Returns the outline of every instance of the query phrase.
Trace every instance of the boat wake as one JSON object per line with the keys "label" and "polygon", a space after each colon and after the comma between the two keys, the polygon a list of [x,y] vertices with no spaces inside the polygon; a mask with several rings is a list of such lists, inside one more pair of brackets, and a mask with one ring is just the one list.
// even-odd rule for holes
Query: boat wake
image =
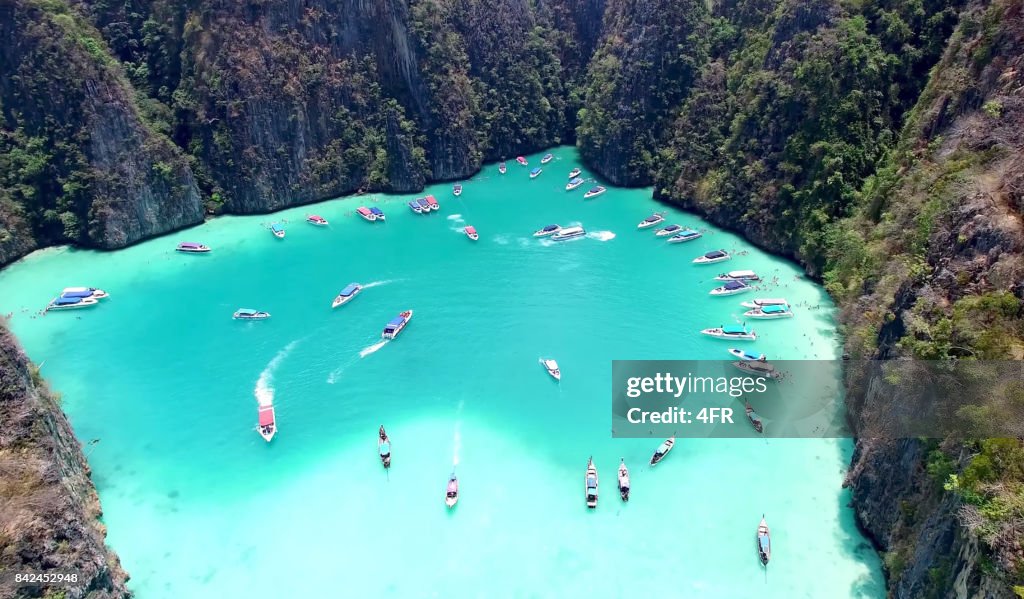
{"label": "boat wake", "polygon": [[461,414],[464,403],[464,400],[460,400],[457,410],[457,415],[453,440],[453,468],[459,465],[461,448],[461,434],[460,430],[461,424]]}
{"label": "boat wake", "polygon": [[500,245],[508,245],[509,243],[509,238],[505,235],[497,235],[494,239],[495,242]]}
{"label": "boat wake", "polygon": [[360,350],[359,354],[360,358],[366,357],[366,356],[376,352],[377,351],[387,344],[388,340],[384,339],[380,341],[361,350]]}
{"label": "boat wake", "polygon": [[392,280],[384,280],[382,281],[375,281],[362,286],[363,289],[365,289],[382,286],[396,281]]}
{"label": "boat wake", "polygon": [[463,218],[461,214],[453,214],[448,216],[447,215],[447,220],[452,221],[455,223],[464,223],[465,221]]}
{"label": "boat wake", "polygon": [[301,340],[297,339],[289,343],[276,354],[266,366],[260,374],[254,390],[254,394],[257,400],[260,405],[271,405],[274,399],[275,389],[273,386],[273,374],[280,364]]}
{"label": "boat wake", "polygon": [[587,234],[586,237],[592,239],[596,239],[600,241],[608,241],[615,238],[616,234],[610,231],[594,231]]}

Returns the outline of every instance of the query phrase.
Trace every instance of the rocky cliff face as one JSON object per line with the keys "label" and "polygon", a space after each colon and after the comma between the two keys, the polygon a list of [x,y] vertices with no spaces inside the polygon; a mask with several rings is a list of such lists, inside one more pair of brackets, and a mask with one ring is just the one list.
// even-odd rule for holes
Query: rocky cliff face
{"label": "rocky cliff face", "polygon": [[[0,443],[0,572],[32,572],[64,570],[79,572],[84,578],[80,584],[66,588],[51,588],[51,592],[66,591],[65,597],[98,599],[130,596],[125,585],[128,576],[121,568],[117,557],[104,545],[105,529],[98,519],[101,514],[98,500],[82,450],[55,398],[43,385],[34,369],[8,330],[2,326],[0,333]],[[42,597],[44,589],[12,586],[6,576],[0,583],[0,597]]]}

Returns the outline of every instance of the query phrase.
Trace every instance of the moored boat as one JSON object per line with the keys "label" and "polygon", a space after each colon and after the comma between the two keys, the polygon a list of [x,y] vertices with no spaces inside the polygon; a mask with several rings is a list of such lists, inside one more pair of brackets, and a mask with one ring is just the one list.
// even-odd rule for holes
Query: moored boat
{"label": "moored boat", "polygon": [[683,226],[676,224],[672,224],[655,231],[655,235],[659,237],[667,236],[676,234],[683,230]]}
{"label": "moored boat", "polygon": [[551,236],[552,241],[561,241],[581,237],[586,235],[586,231],[580,226],[563,227]]}
{"label": "moored boat", "polygon": [[272,404],[258,405],[258,429],[259,433],[264,440],[269,443],[275,435],[277,431],[276,424],[276,417],[274,408]]}
{"label": "moored boat", "polygon": [[760,277],[753,270],[737,270],[735,271],[731,271],[727,273],[722,273],[715,277],[715,280],[720,281],[759,281]]}
{"label": "moored boat", "polygon": [[793,317],[793,313],[789,306],[783,305],[771,305],[752,309],[744,313],[744,316],[757,319],[777,319]]}
{"label": "moored boat", "polygon": [[544,237],[552,235],[558,232],[561,228],[561,226],[557,224],[551,224],[553,225],[548,225],[537,231],[532,235],[535,237]]}
{"label": "moored boat", "polygon": [[370,222],[374,222],[377,218],[370,210],[364,206],[359,206],[356,211],[361,217]]}
{"label": "moored boat", "polygon": [[745,361],[766,360],[766,354],[749,352],[741,349],[732,348],[727,351],[733,356]]}
{"label": "moored boat", "polygon": [[654,213],[639,223],[637,226],[638,229],[644,229],[652,227],[656,225],[665,221],[663,214],[659,213]]}
{"label": "moored boat", "polygon": [[240,308],[233,315],[233,319],[248,320],[261,320],[269,318],[270,314],[267,312],[244,308]]}
{"label": "moored boat", "polygon": [[544,155],[541,159],[541,164],[546,164],[551,161],[554,157],[553,154],[549,153]]}
{"label": "moored boat", "polygon": [[479,240],[479,235],[474,226],[466,226],[464,229],[465,234],[470,240],[475,241]]}
{"label": "moored boat", "polygon": [[191,242],[185,242],[177,244],[176,251],[187,253],[206,253],[212,250],[207,246],[199,243]]}
{"label": "moored boat", "polygon": [[453,195],[457,197],[461,195],[463,189],[462,185],[457,183],[453,185]]}
{"label": "moored boat", "polygon": [[745,412],[746,416],[753,427],[758,433],[763,433],[763,424],[759,416],[754,411],[749,401],[745,401]]}
{"label": "moored boat", "polygon": [[316,226],[326,226],[329,224],[328,221],[321,216],[317,215],[310,215],[306,217],[306,222],[307,222]]}
{"label": "moored boat", "polygon": [[560,376],[561,376],[559,367],[556,361],[552,359],[542,359],[541,363],[547,371],[549,375],[553,377],[555,380],[560,381]]}
{"label": "moored boat", "polygon": [[505,162],[501,162],[498,167],[498,170],[500,174],[504,175],[507,171],[507,166]]}
{"label": "moored boat", "polygon": [[653,466],[662,461],[665,457],[672,449],[675,443],[675,437],[673,436],[662,443],[653,454],[649,464]]}
{"label": "moored boat", "polygon": [[782,379],[782,374],[774,366],[766,361],[760,360],[743,360],[733,363],[733,366],[744,373],[757,377],[775,380]]}
{"label": "moored boat", "polygon": [[740,280],[733,280],[713,289],[709,293],[709,295],[716,296],[722,296],[733,295],[746,292],[754,289]]}
{"label": "moored boat", "polygon": [[386,217],[384,213],[380,208],[376,207],[371,207],[369,212],[375,216],[376,220],[382,221],[386,221]]}
{"label": "moored boat", "polygon": [[108,293],[100,289],[92,287],[68,287],[63,290],[60,295],[62,297],[92,298],[97,300],[109,297]]}
{"label": "moored boat", "polygon": [[569,179],[573,179],[577,177],[581,174],[581,169],[577,168],[573,168],[575,169],[571,170],[568,176]]}
{"label": "moored boat", "polygon": [[453,508],[456,504],[458,500],[458,481],[455,472],[453,471],[450,476],[447,485],[445,503],[448,508]]}
{"label": "moored boat", "polygon": [[438,211],[440,208],[439,203],[433,195],[426,195],[425,199],[431,211]]}
{"label": "moored boat", "polygon": [[336,308],[349,302],[361,291],[362,287],[359,283],[349,283],[336,297],[332,303],[332,308]]}
{"label": "moored boat", "polygon": [[44,311],[80,309],[94,306],[98,304],[99,300],[89,297],[70,297],[60,296],[52,300]]}
{"label": "moored boat", "polygon": [[413,212],[418,214],[422,213],[422,209],[417,201],[413,199],[413,201],[408,202],[408,205]]}
{"label": "moored boat", "polygon": [[788,306],[788,301],[783,298],[757,298],[753,300],[742,302],[740,305],[746,308],[759,308],[772,305],[777,305]]}
{"label": "moored boat", "polygon": [[423,214],[427,214],[431,211],[431,207],[429,202],[426,197],[416,199],[419,206]]}
{"label": "moored boat", "polygon": [[277,223],[273,223],[270,228],[271,231],[274,236],[279,239],[283,239],[285,236],[285,230],[282,224]]}
{"label": "moored boat", "polygon": [[690,229],[686,229],[668,238],[666,243],[680,243],[692,241],[702,237],[702,233],[698,231]]}
{"label": "moored boat", "polygon": [[586,501],[588,508],[596,508],[598,500],[598,473],[596,467],[593,463],[592,455],[589,459],[586,472],[585,485]]}
{"label": "moored boat", "polygon": [[381,425],[378,432],[378,450],[379,456],[383,465],[386,469],[390,467],[391,461],[391,443],[383,425]]}
{"label": "moored boat", "polygon": [[719,249],[708,252],[692,261],[693,264],[711,264],[726,261],[731,259],[731,255],[723,249]]}
{"label": "moored boat", "polygon": [[630,482],[628,470],[624,462],[624,458],[621,458],[618,474],[618,487],[622,501],[628,502],[630,491]]}
{"label": "moored boat", "polygon": [[518,156],[515,161],[522,166],[527,166],[528,162],[526,158],[522,156]]}
{"label": "moored boat", "polygon": [[602,186],[595,186],[586,192],[583,197],[585,199],[590,199],[598,196],[606,192],[608,190]]}
{"label": "moored boat", "polygon": [[584,182],[583,178],[577,177],[570,180],[566,185],[565,190],[569,191],[573,190],[581,186]]}
{"label": "moored boat", "polygon": [[756,332],[752,330],[748,331],[744,325],[734,325],[730,326],[723,326],[715,328],[702,329],[701,333],[708,336],[723,339],[746,340],[754,341],[757,337]]}
{"label": "moored boat", "polygon": [[540,167],[535,167],[535,168],[531,170],[530,175],[529,175],[531,179],[535,178],[541,174],[542,170]]}
{"label": "moored boat", "polygon": [[762,565],[767,566],[771,556],[770,532],[764,514],[757,528],[757,548],[760,561]]}
{"label": "moored boat", "polygon": [[402,312],[396,317],[389,321],[386,325],[382,333],[382,338],[387,339],[395,339],[398,335],[407,325],[413,314],[413,310],[407,310]]}

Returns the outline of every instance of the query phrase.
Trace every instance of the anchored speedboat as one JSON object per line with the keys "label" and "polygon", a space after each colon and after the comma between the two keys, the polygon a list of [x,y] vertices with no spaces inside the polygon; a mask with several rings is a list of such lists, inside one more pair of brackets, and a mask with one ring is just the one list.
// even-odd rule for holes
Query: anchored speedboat
{"label": "anchored speedboat", "polygon": [[655,235],[659,237],[667,236],[676,234],[683,230],[683,227],[677,224],[672,224],[660,229],[655,231]]}
{"label": "anchored speedboat", "polygon": [[620,465],[618,472],[618,484],[621,500],[628,503],[630,491],[630,482],[628,470],[624,462],[624,458],[621,458]]}
{"label": "anchored speedboat", "polygon": [[530,177],[531,179],[535,178],[541,174],[542,170],[540,167],[536,167],[530,171]]}
{"label": "anchored speedboat", "polygon": [[237,310],[233,315],[233,319],[248,320],[261,320],[269,318],[270,314],[267,312],[251,309],[243,308]]}
{"label": "anchored speedboat", "polygon": [[549,153],[544,155],[541,159],[541,164],[546,164],[551,161],[554,157],[553,154]]}
{"label": "anchored speedboat", "polygon": [[733,295],[746,292],[752,290],[753,288],[743,282],[738,280],[730,281],[721,286],[715,288],[710,291],[708,295],[717,296],[722,296]]}
{"label": "anchored speedboat", "polygon": [[526,158],[522,156],[518,156],[515,161],[522,166],[527,166],[528,162]]}
{"label": "anchored speedboat", "polygon": [[108,293],[97,288],[91,287],[67,287],[61,293],[61,297],[72,297],[102,299],[109,297]]}
{"label": "anchored speedboat", "polygon": [[722,339],[748,340],[753,341],[757,339],[756,332],[752,330],[748,331],[744,325],[732,325],[705,329],[700,332],[703,334],[712,337]]}
{"label": "anchored speedboat", "polygon": [[726,261],[731,259],[731,256],[725,250],[719,249],[708,252],[692,261],[693,264],[711,264]]}
{"label": "anchored speedboat", "polygon": [[652,456],[650,463],[651,467],[655,465],[665,458],[667,454],[671,451],[675,443],[675,437],[673,436],[662,443]]}
{"label": "anchored speedboat", "polygon": [[414,200],[409,202],[408,201],[408,205],[413,212],[419,214],[423,213],[418,201]]}
{"label": "anchored speedboat", "polygon": [[440,208],[439,203],[433,195],[426,195],[425,199],[431,211],[438,211]]}
{"label": "anchored speedboat", "polygon": [[498,167],[499,173],[503,175],[507,172],[507,166],[505,162],[501,162]]}
{"label": "anchored speedboat", "polygon": [[386,469],[390,467],[391,461],[391,445],[390,440],[385,430],[383,425],[381,425],[378,432],[378,451],[382,464]]}
{"label": "anchored speedboat", "polygon": [[453,187],[453,195],[457,197],[461,195],[463,189],[461,184],[454,184]]}
{"label": "anchored speedboat", "polygon": [[577,168],[575,168],[569,173],[568,177],[569,179],[573,179],[578,177],[581,173],[581,169]]}
{"label": "anchored speedboat", "polygon": [[316,226],[326,226],[329,224],[327,220],[321,216],[317,215],[310,215],[306,217],[306,222],[307,222]]}
{"label": "anchored speedboat", "polygon": [[98,304],[99,300],[89,297],[69,297],[61,296],[52,300],[44,311],[63,310],[80,309],[94,306]]}
{"label": "anchored speedboat", "polygon": [[199,243],[191,242],[184,242],[177,245],[176,251],[187,253],[206,253],[212,250],[207,246]]}
{"label": "anchored speedboat", "polygon": [[384,213],[380,208],[376,207],[371,207],[370,212],[375,216],[376,220],[383,221],[387,221]]}
{"label": "anchored speedboat", "polygon": [[596,467],[593,463],[593,459],[591,456],[588,462],[586,473],[585,484],[586,501],[588,508],[596,508],[598,499],[598,475]]}
{"label": "anchored speedboat", "polygon": [[356,211],[361,217],[370,222],[374,222],[377,218],[370,210],[364,206],[359,206]]}
{"label": "anchored speedboat", "polygon": [[681,243],[695,240],[703,236],[698,230],[687,229],[668,238],[666,243]]}
{"label": "anchored speedboat", "polygon": [[475,227],[471,226],[467,226],[463,229],[466,235],[470,240],[475,241],[479,240],[479,235]]}
{"label": "anchored speedboat", "polygon": [[583,178],[577,177],[570,180],[566,185],[565,190],[569,191],[573,190],[581,186],[584,182]]}
{"label": "anchored speedboat", "polygon": [[559,367],[556,361],[552,359],[542,359],[541,363],[547,371],[549,375],[553,377],[555,380],[560,381],[560,376],[561,376]]}
{"label": "anchored speedboat", "polygon": [[757,308],[751,309],[744,313],[744,316],[757,319],[776,319],[793,317],[794,314],[788,305],[770,305]]}
{"label": "anchored speedboat", "polygon": [[742,302],[740,305],[746,308],[754,309],[755,308],[761,308],[775,305],[788,306],[788,301],[783,298],[757,298],[753,300]]}
{"label": "anchored speedboat", "polygon": [[598,196],[606,192],[608,190],[602,186],[595,186],[586,192],[583,197],[585,199],[590,199]]}
{"label": "anchored speedboat", "polygon": [[643,229],[652,227],[656,225],[665,221],[664,216],[660,213],[654,213],[639,223],[637,226],[638,229]]}
{"label": "anchored speedboat", "polygon": [[737,270],[720,274],[714,278],[719,281],[759,281],[760,277],[753,270]]}
{"label": "anchored speedboat", "polygon": [[428,214],[432,210],[429,202],[426,197],[421,198],[417,198],[417,202],[423,214]]}
{"label": "anchored speedboat", "polygon": [[285,236],[285,230],[282,224],[277,223],[273,223],[270,228],[271,231],[274,236],[279,239],[283,239]]}

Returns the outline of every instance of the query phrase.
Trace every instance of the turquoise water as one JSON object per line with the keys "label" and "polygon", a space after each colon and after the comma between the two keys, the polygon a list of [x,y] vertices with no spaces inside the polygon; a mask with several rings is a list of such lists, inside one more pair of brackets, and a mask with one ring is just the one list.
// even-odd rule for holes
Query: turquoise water
{"label": "turquoise water", "polygon": [[[786,321],[759,323],[756,348],[778,358],[833,358],[839,351],[828,297],[793,266],[685,213],[669,210],[669,221],[706,228],[704,239],[670,246],[635,225],[657,208],[648,191],[612,189],[597,199],[582,201],[586,188],[564,192],[567,171],[578,164],[575,150],[563,147],[535,181],[513,162],[503,177],[491,164],[454,199],[447,184],[431,188],[443,208],[425,217],[408,211],[409,196],[347,198],[256,217],[226,217],[115,253],[54,249],[36,253],[0,273],[0,311],[13,312],[12,327],[62,399],[79,438],[101,440],[88,449],[113,548],[118,551],[139,597],[590,597],[885,597],[878,558],[856,530],[841,484],[851,449],[849,442],[830,440],[682,440],[655,472],[645,466],[659,440],[611,438],[611,359],[725,359],[728,344],[696,333],[740,315],[739,299],[708,298],[709,278],[721,270],[748,268],[779,278],[769,295],[822,307]],[[99,308],[37,315],[62,286],[95,285],[112,294]],[[274,399],[280,432],[270,445],[255,433],[257,397]],[[559,244],[532,238],[532,231],[554,222],[586,226],[588,237]],[[755,556],[755,530],[763,512],[773,530],[773,558],[766,574]],[[598,510],[585,508],[583,481],[587,458],[593,455],[603,483]],[[413,321],[396,341],[380,344],[380,330],[399,310],[415,309]],[[750,252],[723,265],[694,267],[689,260],[717,247]],[[376,428],[383,422],[393,441],[394,463],[386,475],[376,455]],[[618,500],[614,475],[621,456],[631,468],[633,493],[628,505]],[[329,307],[337,291],[353,280],[370,285],[354,301],[335,311]],[[461,501],[452,513],[443,504],[446,481],[455,463],[460,480]],[[372,225],[352,215],[360,204],[382,206],[388,223]],[[230,315],[239,307],[267,310],[273,318],[260,322],[233,321]],[[178,241],[199,241],[215,248],[209,255],[176,254]],[[537,363],[542,356],[558,359],[564,377],[557,385]],[[327,217],[331,226],[320,229],[302,222],[309,212]],[[287,238],[276,240],[265,226],[286,219]],[[474,224],[482,238],[471,243],[460,230]]]}

